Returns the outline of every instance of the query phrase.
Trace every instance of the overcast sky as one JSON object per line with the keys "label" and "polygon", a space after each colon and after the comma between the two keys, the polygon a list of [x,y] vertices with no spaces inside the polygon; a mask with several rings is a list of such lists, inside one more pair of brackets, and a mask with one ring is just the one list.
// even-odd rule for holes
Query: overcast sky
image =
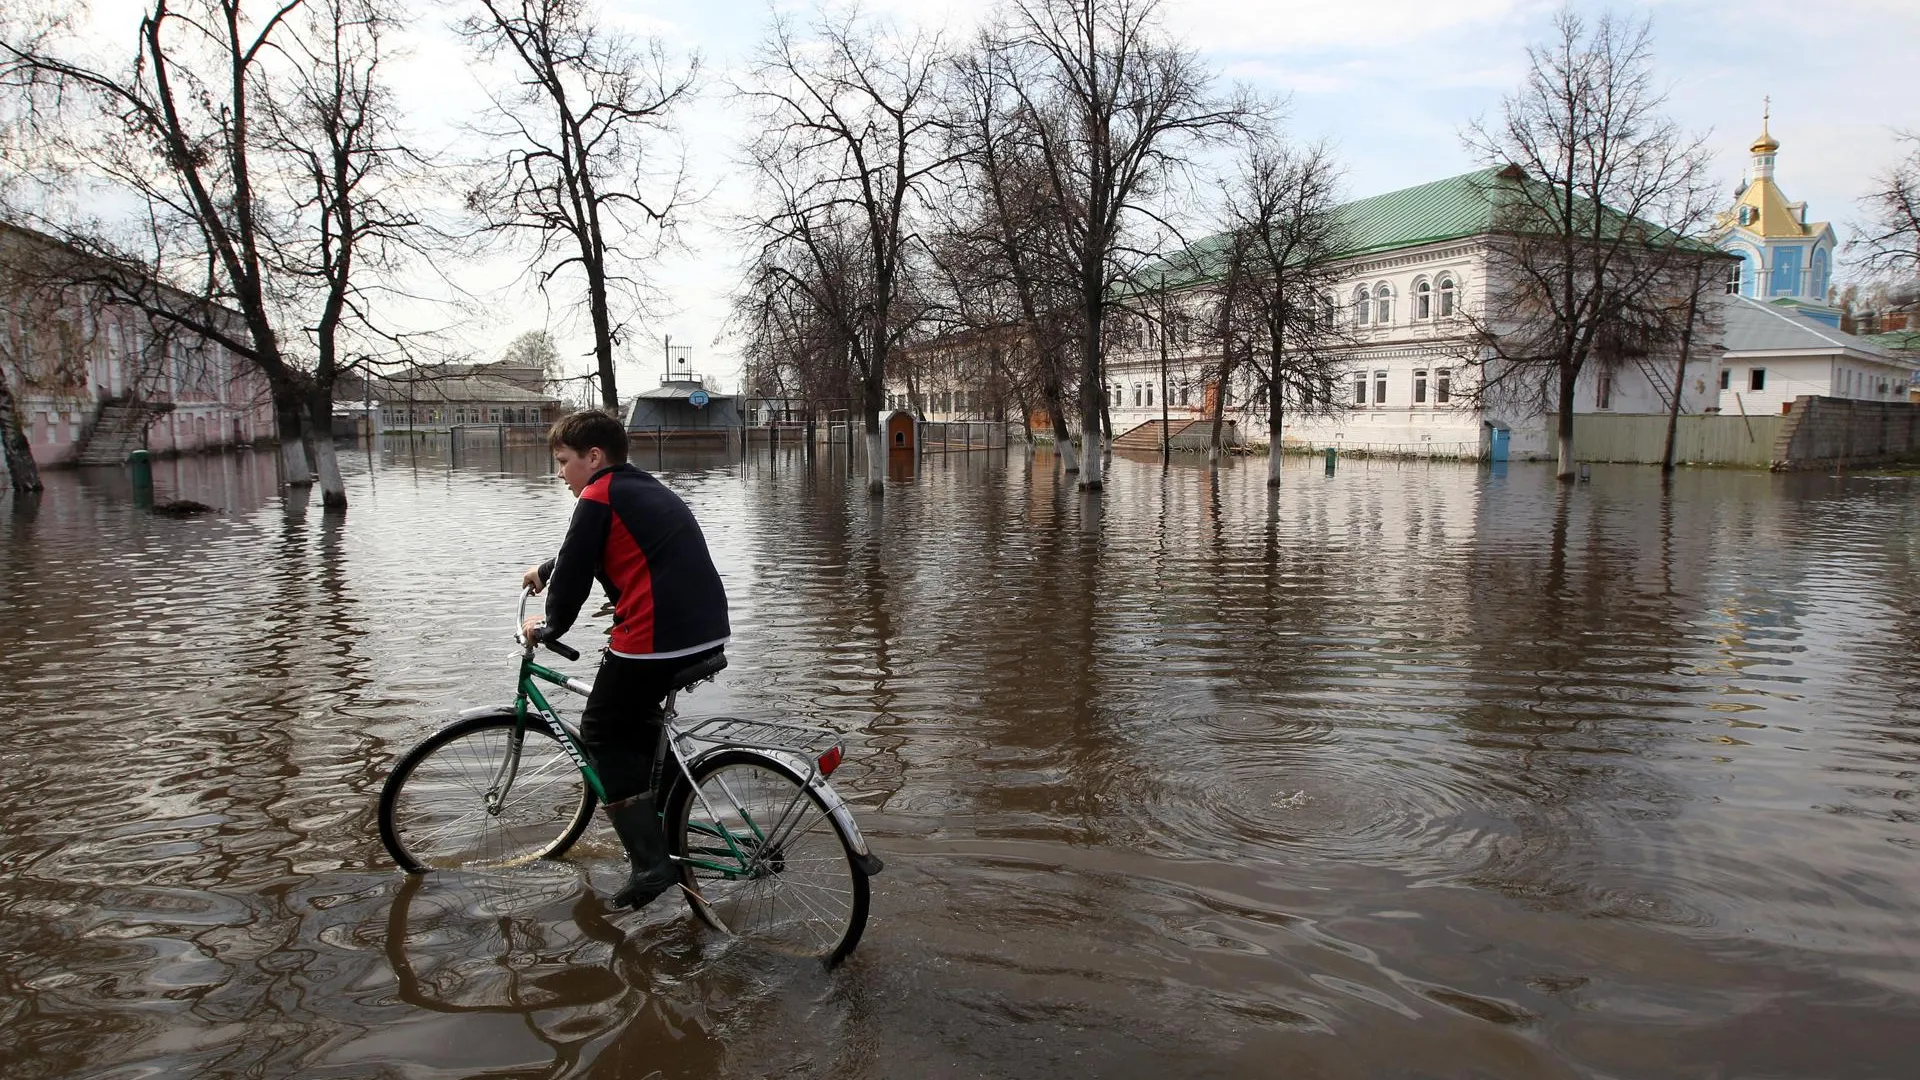
{"label": "overcast sky", "polygon": [[[1476,116],[1494,114],[1523,78],[1528,43],[1546,40],[1557,4],[1532,0],[1379,0],[1340,4],[1317,0],[1164,0],[1164,22],[1229,81],[1242,81],[1290,101],[1290,131],[1300,139],[1328,138],[1346,167],[1346,195],[1359,198],[1468,171],[1478,165],[1462,148],[1458,131]],[[1747,147],[1759,130],[1763,97],[1772,97],[1772,133],[1781,144],[1776,175],[1788,198],[1808,202],[1810,219],[1833,221],[1843,247],[1860,212],[1857,200],[1896,156],[1893,129],[1920,130],[1920,0],[1829,0],[1825,3],[1670,1],[1573,7],[1588,16],[1607,9],[1653,20],[1658,75],[1669,88],[1669,113],[1685,127],[1710,136],[1714,174],[1729,196],[1747,163]],[[656,383],[661,334],[696,348],[695,367],[735,387],[739,361],[721,333],[742,253],[726,219],[746,195],[735,150],[746,133],[740,104],[724,97],[725,79],[738,70],[765,29],[771,10],[763,0],[610,0],[609,21],[703,55],[709,93],[687,113],[687,142],[693,178],[713,195],[680,229],[690,253],[668,258],[653,273],[668,294],[671,311],[643,327],[620,365],[622,395]],[[450,16],[428,8],[417,27],[400,82],[413,123],[425,126],[478,105],[478,92],[458,47],[438,30]],[[498,316],[463,327],[470,349],[487,357],[522,330],[549,326],[570,355],[590,351],[574,297],[558,292],[546,303],[521,291],[490,305]],[[989,0],[868,0],[868,11],[899,20],[944,25],[957,38],[992,8]],[[104,0],[95,17],[118,21],[139,4]]]}

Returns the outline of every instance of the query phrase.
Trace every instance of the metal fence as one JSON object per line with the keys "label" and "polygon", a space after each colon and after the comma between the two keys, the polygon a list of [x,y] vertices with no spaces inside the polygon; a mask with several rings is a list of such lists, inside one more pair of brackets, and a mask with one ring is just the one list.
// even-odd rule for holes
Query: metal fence
{"label": "metal fence", "polygon": [[[1679,416],[1675,433],[1675,461],[1681,463],[1766,467],[1771,463],[1775,443],[1785,417],[1778,415],[1751,416],[1714,414]],[[1580,461],[1636,463],[1660,463],[1663,457],[1668,418],[1660,415],[1584,415],[1577,416],[1574,431],[1574,455]]]}
{"label": "metal fence", "polygon": [[1025,431],[1021,425],[995,421],[922,421],[919,425],[918,437],[920,452],[925,453],[962,452],[980,450],[1003,450],[1007,448],[1011,431]]}

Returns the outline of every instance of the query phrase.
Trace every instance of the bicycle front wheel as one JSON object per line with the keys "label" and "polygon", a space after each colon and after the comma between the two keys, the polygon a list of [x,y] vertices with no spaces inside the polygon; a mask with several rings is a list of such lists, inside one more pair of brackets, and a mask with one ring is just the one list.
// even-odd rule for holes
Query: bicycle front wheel
{"label": "bicycle front wheel", "polygon": [[865,927],[869,901],[868,877],[855,860],[853,845],[818,793],[768,755],[739,749],[719,751],[693,768],[693,787],[684,787],[666,812],[664,825],[675,856],[679,857],[685,886],[699,898],[688,900],[696,915],[715,928],[792,954],[816,957],[832,966],[853,950]]}
{"label": "bicycle front wheel", "polygon": [[433,869],[510,865],[561,854],[576,841],[588,824],[597,801],[582,772],[552,733],[535,723],[518,725],[510,712],[463,719],[433,734],[401,758],[386,781],[378,806],[381,840],[402,869],[414,874]]}

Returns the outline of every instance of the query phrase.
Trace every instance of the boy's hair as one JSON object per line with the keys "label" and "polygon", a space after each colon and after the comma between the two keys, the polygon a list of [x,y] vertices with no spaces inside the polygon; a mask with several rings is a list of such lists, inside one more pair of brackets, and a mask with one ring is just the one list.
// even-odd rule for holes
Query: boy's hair
{"label": "boy's hair", "polygon": [[627,461],[629,448],[628,433],[619,419],[600,409],[585,409],[563,416],[550,427],[548,438],[550,451],[556,451],[563,445],[581,456],[596,447],[603,450],[609,463],[621,463]]}

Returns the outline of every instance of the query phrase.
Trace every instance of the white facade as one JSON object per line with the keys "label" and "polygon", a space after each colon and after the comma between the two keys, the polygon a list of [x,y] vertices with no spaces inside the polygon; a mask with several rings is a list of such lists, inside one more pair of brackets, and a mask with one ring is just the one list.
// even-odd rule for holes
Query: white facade
{"label": "white facade", "polygon": [[[1283,445],[1423,456],[1479,457],[1494,426],[1510,431],[1509,454],[1519,460],[1553,455],[1554,413],[1535,402],[1477,405],[1469,400],[1477,353],[1466,314],[1478,310],[1477,290],[1487,281],[1487,245],[1475,239],[1406,248],[1354,260],[1336,286],[1341,316],[1355,340],[1354,361],[1334,387],[1335,415],[1287,417]],[[1127,347],[1113,350],[1108,363],[1110,405],[1115,435],[1161,417],[1157,401],[1160,361],[1150,326],[1143,335],[1121,335]],[[1580,378],[1576,399],[1577,413],[1666,413],[1673,373],[1656,360],[1652,373],[1633,364],[1605,374],[1592,365]],[[1212,359],[1202,350],[1189,347],[1169,350],[1169,420],[1208,417],[1210,400],[1199,378]],[[1718,359],[1705,349],[1689,366],[1682,393],[1683,412],[1708,411],[1717,401]],[[1245,442],[1271,443],[1264,401],[1252,400],[1252,383],[1239,379],[1227,403]]]}
{"label": "white facade", "polygon": [[1760,302],[1743,296],[1725,296],[1725,351],[1715,406],[1723,413],[1754,415],[1780,413],[1797,397],[1805,395],[1869,401],[1904,401],[1920,366],[1913,359],[1826,325],[1822,312],[1809,313],[1797,305]]}

